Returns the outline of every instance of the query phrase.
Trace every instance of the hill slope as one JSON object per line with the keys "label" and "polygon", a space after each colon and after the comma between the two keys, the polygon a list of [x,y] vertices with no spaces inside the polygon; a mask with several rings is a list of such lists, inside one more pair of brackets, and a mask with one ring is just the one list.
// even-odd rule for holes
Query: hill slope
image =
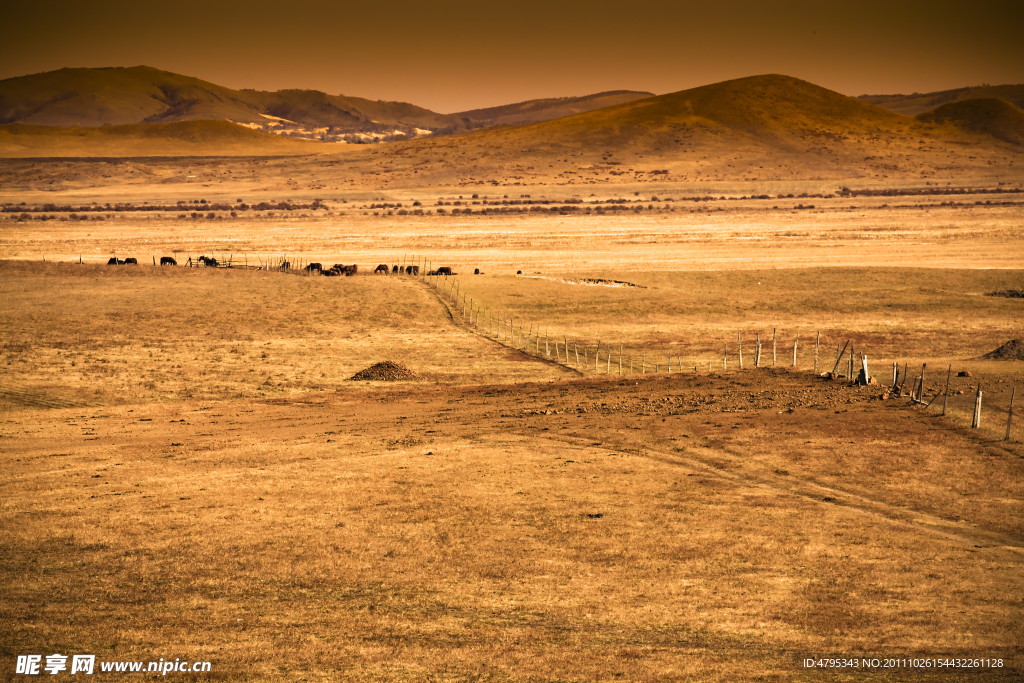
{"label": "hill slope", "polygon": [[909,95],[862,95],[858,99],[865,102],[878,105],[898,113],[913,116],[927,112],[943,104],[973,99],[994,98],[1004,100],[1024,109],[1024,83],[1015,85],[983,86],[970,87],[923,94],[916,93]]}
{"label": "hill slope", "polygon": [[960,177],[980,172],[988,178],[1008,170],[1020,151],[980,129],[918,120],[788,76],[766,75],[734,80],[630,102],[559,119],[513,128],[496,128],[448,138],[423,139],[376,148],[366,157],[387,170],[386,182],[403,183],[401,169],[414,167],[419,181],[432,177],[443,183],[452,178],[463,184],[508,185],[550,182],[569,185],[638,182],[774,182],[803,179],[911,179],[924,184],[927,179]]}
{"label": "hill slope", "polygon": [[949,123],[964,131],[981,134],[1019,146],[1024,146],[1024,111],[1010,103],[1000,99],[973,99],[943,105],[932,111],[916,116],[923,122],[941,124]]}
{"label": "hill slope", "polygon": [[8,158],[52,157],[123,157],[307,155],[322,151],[337,151],[339,145],[286,138],[254,130],[225,121],[182,121],[162,124],[136,124],[95,128],[58,128],[47,126],[29,126],[20,124],[0,125],[0,156]]}
{"label": "hill slope", "polygon": [[467,122],[481,126],[502,125],[516,125],[549,120],[655,96],[650,92],[621,90],[604,92],[580,97],[553,98],[532,100],[513,104],[460,112],[453,115]]}
{"label": "hill slope", "polygon": [[417,130],[446,133],[491,126],[545,120],[650,96],[652,94],[617,91],[581,97],[539,100],[456,114],[440,114],[406,102],[377,101],[310,90],[283,90],[275,92],[231,89],[195,78],[143,66],[124,68],[69,68],[0,81],[0,124],[14,123],[63,127],[89,127],[198,120],[232,121],[255,129],[313,139],[364,141],[397,134],[415,135]]}

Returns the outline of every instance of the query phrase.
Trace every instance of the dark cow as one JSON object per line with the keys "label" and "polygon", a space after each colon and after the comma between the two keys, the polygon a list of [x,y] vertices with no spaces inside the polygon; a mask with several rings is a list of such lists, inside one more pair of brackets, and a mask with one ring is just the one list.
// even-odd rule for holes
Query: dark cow
{"label": "dark cow", "polygon": [[413,272],[413,266],[410,265],[405,267],[404,272],[407,275],[411,275]]}
{"label": "dark cow", "polygon": [[387,275],[390,271],[389,267],[385,264],[379,264],[375,270],[375,274],[380,273]]}
{"label": "dark cow", "polygon": [[412,274],[415,275],[419,275],[420,270],[420,266],[416,265],[412,266]]}
{"label": "dark cow", "polygon": [[[285,261],[280,264],[280,270],[285,271],[289,270],[291,267],[290,262]],[[216,264],[216,261],[214,261],[214,264]]]}
{"label": "dark cow", "polygon": [[357,264],[353,264],[349,266],[345,266],[345,272],[346,276],[352,275],[356,275],[358,272],[358,268]]}
{"label": "dark cow", "polygon": [[218,261],[214,257],[198,256],[198,262],[202,262],[204,266],[209,267],[218,267]]}
{"label": "dark cow", "polygon": [[326,269],[321,272],[322,275],[328,277],[334,277],[339,276],[338,270],[330,269]]}
{"label": "dark cow", "polygon": [[137,265],[138,263],[137,259],[134,257],[129,257],[124,260],[124,264],[132,264]]}
{"label": "dark cow", "polygon": [[160,266],[169,265],[175,266],[178,264],[174,258],[166,256],[162,256],[160,262]]}
{"label": "dark cow", "polygon": [[446,275],[450,276],[453,275],[451,267],[444,266],[446,267],[439,267],[435,272],[436,275]]}
{"label": "dark cow", "polygon": [[474,270],[474,274],[477,275],[481,274],[480,270],[481,269],[477,268],[475,269]]}
{"label": "dark cow", "polygon": [[108,261],[108,265],[123,265],[125,261],[115,258],[117,257],[111,257]]}
{"label": "dark cow", "polygon": [[310,273],[316,272],[317,273],[321,273],[323,269],[321,263],[314,262],[307,265],[304,270]]}
{"label": "dark cow", "polygon": [[400,269],[398,265],[394,265],[392,269],[392,273],[394,274],[398,274],[400,271]]}

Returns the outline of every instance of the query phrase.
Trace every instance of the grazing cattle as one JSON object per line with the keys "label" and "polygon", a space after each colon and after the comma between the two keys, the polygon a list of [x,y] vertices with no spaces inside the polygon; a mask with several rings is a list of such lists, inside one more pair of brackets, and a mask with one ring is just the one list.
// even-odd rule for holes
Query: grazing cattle
{"label": "grazing cattle", "polygon": [[404,270],[405,274],[410,275],[412,274],[413,270],[413,266],[409,265],[410,266],[406,266]]}
{"label": "grazing cattle", "polygon": [[124,260],[124,264],[133,264],[137,265],[138,263],[137,259],[134,257],[129,257]]}
{"label": "grazing cattle", "polygon": [[322,264],[314,262],[307,265],[304,270],[311,273],[315,272],[317,273],[321,273],[323,269],[322,268]]}
{"label": "grazing cattle", "polygon": [[392,269],[392,273],[394,274],[398,274],[400,271],[400,269],[398,265],[394,265]]}
{"label": "grazing cattle", "polygon": [[218,261],[213,257],[199,256],[198,261],[203,263],[204,266],[209,267],[218,267]]}
{"label": "grazing cattle", "polygon": [[358,271],[358,267],[356,263],[346,267],[346,275],[356,275]]}
{"label": "grazing cattle", "polygon": [[160,266],[169,265],[176,266],[177,264],[176,260],[172,257],[162,256],[160,262]]}
{"label": "grazing cattle", "polygon": [[380,273],[387,275],[390,271],[389,267],[385,264],[379,264],[375,270],[375,274]]}
{"label": "grazing cattle", "polygon": [[447,267],[439,267],[435,272],[436,275],[453,275],[452,268],[445,266]]}
{"label": "grazing cattle", "polygon": [[339,272],[333,269],[328,269],[321,272],[322,275],[328,277],[334,277],[339,276]]}
{"label": "grazing cattle", "polygon": [[123,265],[124,263],[125,262],[115,257],[111,257],[108,261],[108,265]]}
{"label": "grazing cattle", "polygon": [[420,270],[420,266],[416,265],[412,266],[412,274],[415,275],[419,275]]}
{"label": "grazing cattle", "polygon": [[477,268],[475,269],[474,270],[474,274],[477,275],[481,274],[480,270],[481,269]]}
{"label": "grazing cattle", "polygon": [[[290,262],[285,261],[280,264],[280,270],[285,271],[289,270],[291,266],[290,267]],[[216,263],[215,260],[214,263]]]}

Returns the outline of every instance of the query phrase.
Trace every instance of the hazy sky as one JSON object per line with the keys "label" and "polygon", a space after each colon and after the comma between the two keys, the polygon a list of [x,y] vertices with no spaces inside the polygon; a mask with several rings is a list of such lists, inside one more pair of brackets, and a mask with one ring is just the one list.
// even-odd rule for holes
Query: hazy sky
{"label": "hazy sky", "polygon": [[84,67],[149,65],[235,88],[306,88],[370,98],[408,101],[444,113],[541,97],[580,95],[610,89],[646,90],[660,94],[736,77],[781,72],[851,95],[922,92],[979,84],[1024,83],[1024,1],[854,2],[768,2],[748,0],[688,2],[631,1],[405,2],[389,0],[354,3],[311,0],[228,2],[186,0],[156,3],[135,1],[49,2],[13,2],[4,9],[4,36],[0,43],[0,79],[72,66]]}

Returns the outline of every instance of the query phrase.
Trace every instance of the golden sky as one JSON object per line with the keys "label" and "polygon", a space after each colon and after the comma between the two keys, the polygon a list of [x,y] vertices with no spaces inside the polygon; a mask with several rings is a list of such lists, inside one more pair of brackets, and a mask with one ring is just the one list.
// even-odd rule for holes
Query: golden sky
{"label": "golden sky", "polygon": [[645,90],[661,94],[728,79],[764,73],[783,73],[850,95],[925,92],[972,85],[1024,82],[1024,2],[980,0],[973,2],[769,2],[744,0],[691,2],[639,1],[408,2],[385,0],[354,3],[311,0],[228,2],[186,0],[163,2],[10,2],[4,11],[5,36],[0,43],[0,79],[72,66],[83,67],[147,65],[235,88],[277,89],[304,88],[368,98],[406,101],[445,113],[536,98],[578,95],[613,89]]}

